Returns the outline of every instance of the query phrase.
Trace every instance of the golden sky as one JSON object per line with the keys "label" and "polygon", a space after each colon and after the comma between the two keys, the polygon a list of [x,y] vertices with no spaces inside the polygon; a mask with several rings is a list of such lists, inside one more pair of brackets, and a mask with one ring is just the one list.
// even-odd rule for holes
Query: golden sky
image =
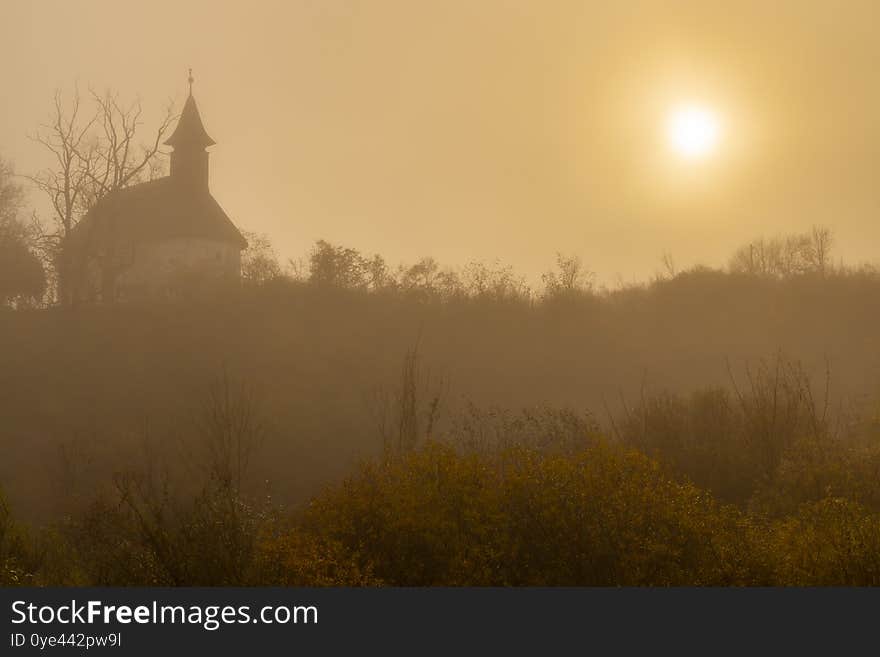
{"label": "golden sky", "polygon": [[[263,2],[0,0],[0,55],[4,93],[0,109],[0,153],[25,173],[44,164],[44,156],[25,136],[46,118],[55,88],[114,87],[130,98],[139,94],[155,119],[168,98],[184,99],[187,67],[195,69],[195,93],[208,131],[219,144],[212,149],[212,191],[240,227],[268,233],[284,256],[299,256],[320,238],[384,254],[393,262],[431,255],[448,264],[500,258],[532,277],[551,265],[556,251],[578,254],[606,280],[644,278],[659,268],[660,255],[668,250],[680,265],[723,264],[736,245],[751,238],[826,224],[838,235],[838,253],[849,261],[880,260],[880,40],[876,39],[880,2],[815,0],[611,2],[552,0],[295,0]],[[670,108],[681,102],[699,102],[713,109],[723,122],[724,136],[713,155],[695,164],[673,156],[662,133]]]}

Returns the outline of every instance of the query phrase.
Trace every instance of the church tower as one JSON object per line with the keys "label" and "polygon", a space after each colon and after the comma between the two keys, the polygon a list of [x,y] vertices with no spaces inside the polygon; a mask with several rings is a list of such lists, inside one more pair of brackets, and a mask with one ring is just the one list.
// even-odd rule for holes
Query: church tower
{"label": "church tower", "polygon": [[216,143],[207,133],[204,127],[192,92],[193,79],[191,70],[188,78],[189,93],[176,128],[171,136],[163,143],[174,148],[170,158],[170,176],[172,180],[194,190],[208,191],[208,178],[209,174],[208,161],[209,155],[206,148]]}

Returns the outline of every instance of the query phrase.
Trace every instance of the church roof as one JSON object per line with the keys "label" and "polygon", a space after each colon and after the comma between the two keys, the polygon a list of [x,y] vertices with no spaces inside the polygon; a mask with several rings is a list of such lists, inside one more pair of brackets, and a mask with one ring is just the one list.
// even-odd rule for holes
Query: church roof
{"label": "church roof", "polygon": [[190,94],[186,101],[174,132],[164,143],[175,148],[182,146],[193,146],[203,149],[216,143],[207,133],[202,122],[194,97]]}
{"label": "church roof", "polygon": [[112,246],[135,242],[156,241],[177,238],[200,238],[232,243],[243,249],[248,243],[210,192],[195,191],[170,177],[165,177],[112,192],[99,201],[77,225],[71,235],[74,249],[84,248],[93,253]]}

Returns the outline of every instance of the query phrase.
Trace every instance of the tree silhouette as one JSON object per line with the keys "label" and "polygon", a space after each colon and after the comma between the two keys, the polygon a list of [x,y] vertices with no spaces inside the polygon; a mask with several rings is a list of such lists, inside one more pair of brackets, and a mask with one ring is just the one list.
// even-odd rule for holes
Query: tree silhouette
{"label": "tree silhouette", "polygon": [[31,247],[30,230],[19,218],[23,197],[21,186],[14,184],[12,166],[0,159],[0,306],[36,301],[41,298],[46,286],[46,279],[41,262]]}
{"label": "tree silhouette", "polygon": [[115,90],[100,94],[90,90],[91,109],[84,108],[78,88],[68,100],[56,90],[49,120],[31,137],[52,156],[52,165],[28,177],[51,203],[52,214],[40,237],[44,250],[51,255],[58,279],[58,297],[62,302],[69,300],[68,281],[72,276],[73,259],[66,246],[72,230],[83,216],[102,198],[113,191],[157,177],[162,168],[160,146],[175,117],[171,105],[167,107],[159,124],[146,142],[140,142],[140,129],[143,124],[143,109],[139,99],[125,105]]}

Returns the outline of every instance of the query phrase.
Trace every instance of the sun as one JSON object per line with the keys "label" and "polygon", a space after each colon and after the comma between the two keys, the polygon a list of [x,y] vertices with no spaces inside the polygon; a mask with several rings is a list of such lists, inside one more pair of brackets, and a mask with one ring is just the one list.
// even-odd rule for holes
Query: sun
{"label": "sun", "polygon": [[719,119],[715,112],[704,106],[693,104],[679,105],[670,112],[667,124],[667,135],[671,148],[679,155],[689,160],[697,160],[705,158],[716,149],[720,137],[721,127]]}

